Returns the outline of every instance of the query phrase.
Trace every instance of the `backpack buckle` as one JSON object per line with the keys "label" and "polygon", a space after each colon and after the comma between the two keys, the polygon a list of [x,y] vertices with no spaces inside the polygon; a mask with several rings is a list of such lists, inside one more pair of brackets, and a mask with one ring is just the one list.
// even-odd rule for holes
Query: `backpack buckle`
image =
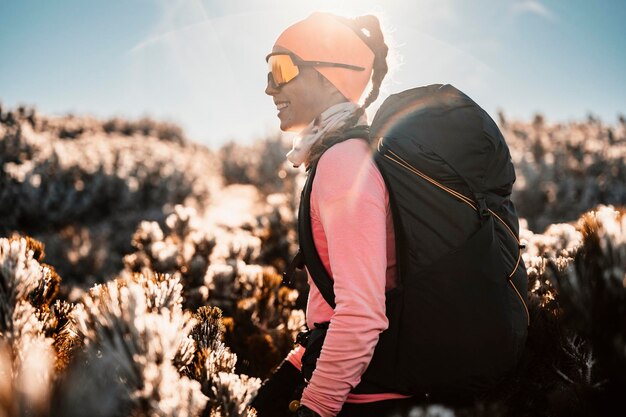
{"label": "backpack buckle", "polygon": [[485,200],[483,196],[479,196],[476,201],[477,203],[478,209],[478,213],[481,219],[485,219],[489,217],[490,213],[489,214],[489,209]]}
{"label": "backpack buckle", "polygon": [[309,330],[310,331],[299,332],[296,337],[295,342],[297,344],[302,346],[306,348],[306,347],[311,331]]}
{"label": "backpack buckle", "polygon": [[297,254],[294,256],[287,267],[286,271],[283,274],[282,284],[287,286],[292,287],[292,281],[295,274],[295,269],[303,269],[304,265],[304,257],[301,250],[298,250]]}

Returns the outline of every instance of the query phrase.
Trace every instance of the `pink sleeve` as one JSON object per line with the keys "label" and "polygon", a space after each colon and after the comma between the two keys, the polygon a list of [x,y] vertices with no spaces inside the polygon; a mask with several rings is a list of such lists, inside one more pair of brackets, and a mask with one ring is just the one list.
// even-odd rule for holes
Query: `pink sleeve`
{"label": "pink sleeve", "polygon": [[305,349],[302,346],[298,345],[287,355],[286,360],[288,361],[292,364],[299,370],[301,371],[302,365],[302,358]]}
{"label": "pink sleeve", "polygon": [[326,236],[330,268],[334,281],[336,305],[317,366],[309,384],[303,394],[302,403],[317,412],[323,417],[332,417],[339,413],[351,389],[357,385],[371,360],[380,333],[389,326],[385,311],[385,287],[387,262],[386,249],[386,191],[383,179],[371,158],[367,145],[360,140],[352,140],[334,146],[322,156],[318,165],[311,198],[312,211],[316,208]]}

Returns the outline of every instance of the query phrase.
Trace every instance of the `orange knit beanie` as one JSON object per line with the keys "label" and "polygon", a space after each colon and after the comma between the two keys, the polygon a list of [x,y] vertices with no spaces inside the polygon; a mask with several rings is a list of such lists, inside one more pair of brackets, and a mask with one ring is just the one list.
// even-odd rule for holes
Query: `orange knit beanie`
{"label": "orange knit beanie", "polygon": [[302,59],[308,61],[322,61],[346,64],[364,67],[366,71],[356,71],[344,68],[330,67],[315,67],[315,69],[325,77],[331,83],[351,102],[358,103],[371,77],[374,58],[374,53],[352,29],[331,14],[316,12],[305,19],[290,26],[280,35],[274,44],[292,52]]}

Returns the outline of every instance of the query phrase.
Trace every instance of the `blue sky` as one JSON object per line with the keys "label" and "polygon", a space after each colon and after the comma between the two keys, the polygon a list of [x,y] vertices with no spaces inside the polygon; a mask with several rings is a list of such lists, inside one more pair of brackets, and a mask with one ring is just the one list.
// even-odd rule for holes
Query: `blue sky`
{"label": "blue sky", "polygon": [[469,95],[493,115],[501,108],[510,117],[528,120],[538,111],[552,121],[583,119],[591,111],[610,124],[626,111],[626,2],[622,0],[349,0],[229,0],[91,0],[21,1],[0,0],[0,100],[4,106],[33,105],[44,114],[63,114],[69,112],[107,117],[116,116],[136,118],[146,115],[178,122],[192,139],[215,147],[229,138],[247,142],[279,129],[272,100],[263,94],[267,71],[264,58],[279,33],[288,25],[319,9],[347,15],[374,13],[380,17],[394,52],[393,70],[384,85],[384,91],[372,110],[389,94],[420,85],[449,82]]}

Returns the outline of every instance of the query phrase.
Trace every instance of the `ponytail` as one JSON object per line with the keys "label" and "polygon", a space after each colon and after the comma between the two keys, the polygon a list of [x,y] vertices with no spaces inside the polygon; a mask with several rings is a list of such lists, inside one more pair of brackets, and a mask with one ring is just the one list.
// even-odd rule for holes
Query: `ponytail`
{"label": "ponytail", "polygon": [[355,18],[353,28],[375,54],[373,65],[372,82],[372,88],[365,100],[362,106],[363,110],[376,100],[379,94],[382,82],[388,71],[387,58],[389,48],[385,43],[384,38],[379,21],[374,15],[366,15]]}
{"label": "ponytail", "polygon": [[385,42],[378,18],[373,15],[364,15],[353,19],[341,18],[348,26],[352,28],[355,32],[374,53],[374,58],[372,76],[372,87],[365,100],[345,126],[346,130],[352,128],[357,124],[359,119],[364,113],[366,108],[378,98],[382,82],[388,71],[387,57],[389,49]]}

